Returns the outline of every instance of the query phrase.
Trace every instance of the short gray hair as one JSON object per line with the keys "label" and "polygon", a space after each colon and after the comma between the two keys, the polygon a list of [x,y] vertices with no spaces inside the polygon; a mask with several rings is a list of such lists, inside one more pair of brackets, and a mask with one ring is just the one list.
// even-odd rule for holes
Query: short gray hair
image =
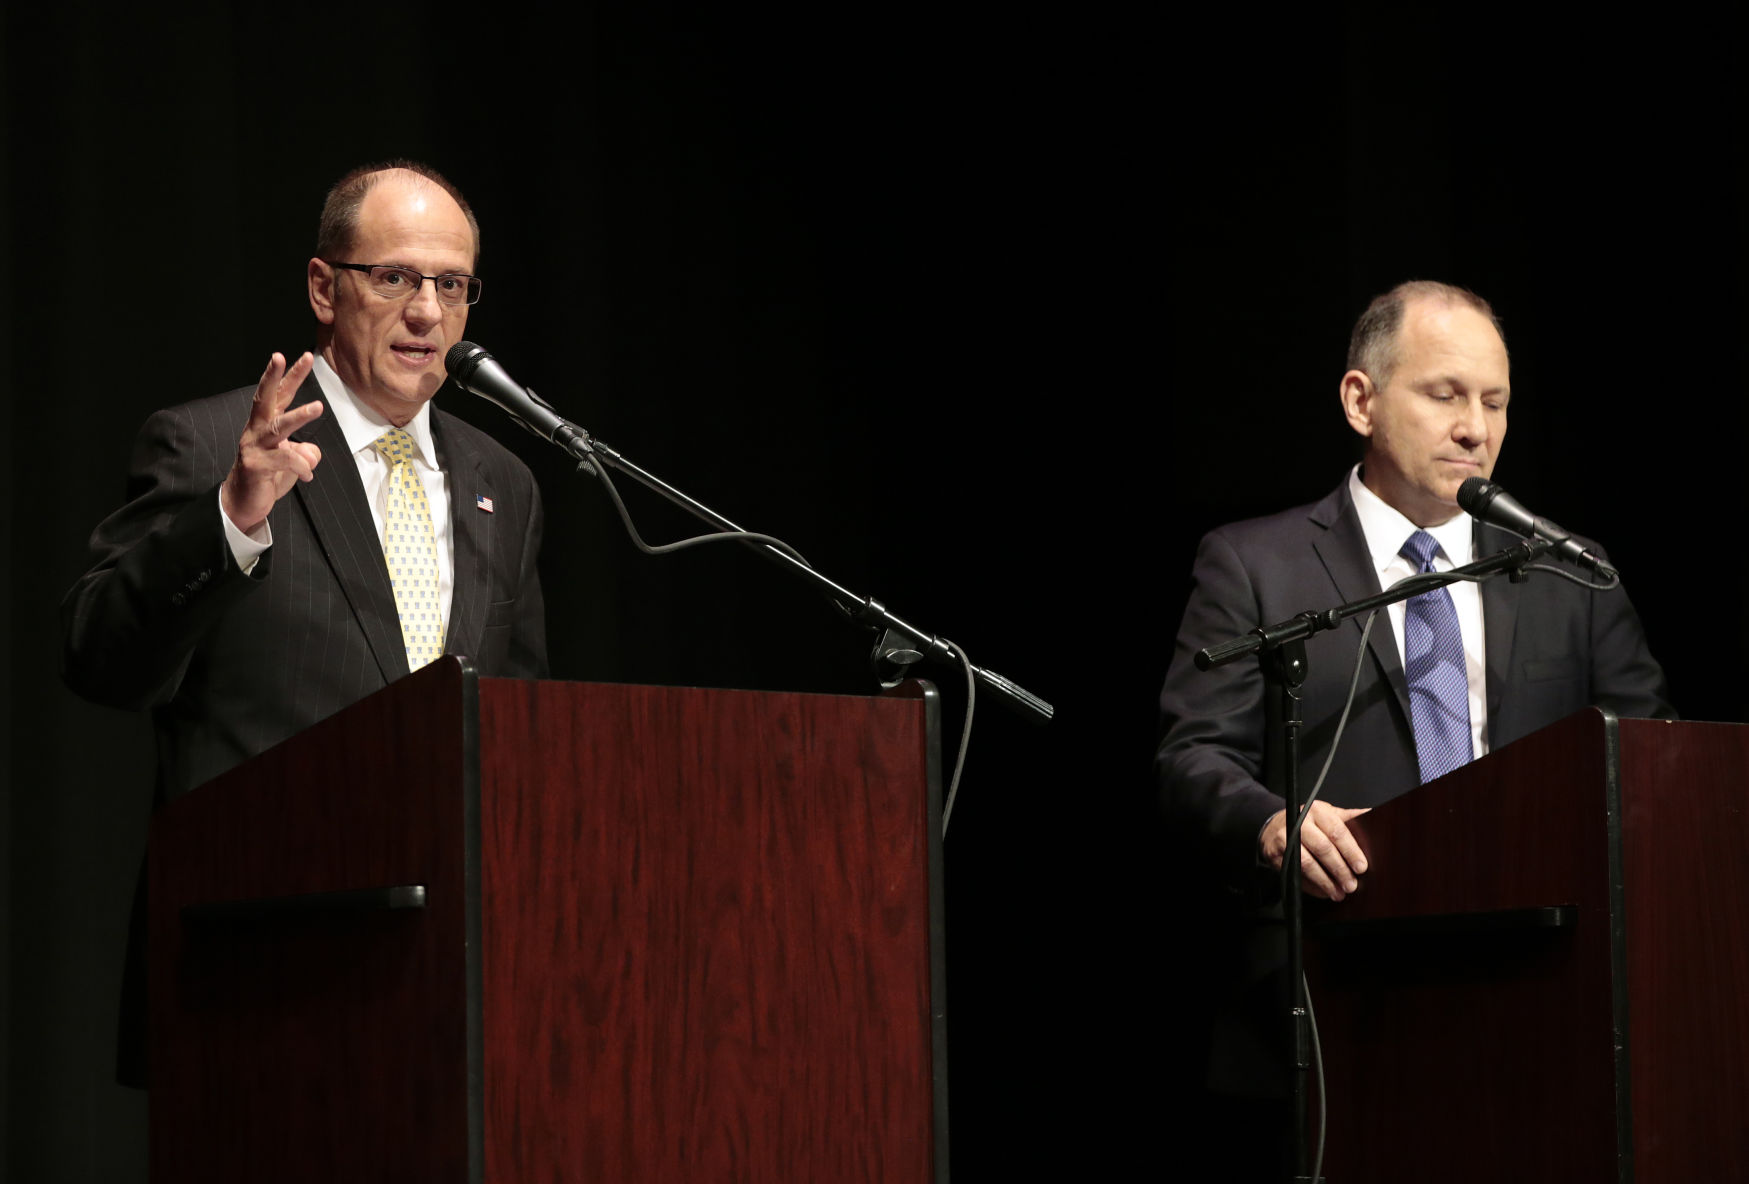
{"label": "short gray hair", "polygon": [[1379,389],[1387,386],[1398,360],[1397,342],[1407,306],[1411,300],[1430,299],[1469,307],[1487,317],[1505,344],[1505,337],[1498,318],[1487,301],[1469,289],[1436,281],[1410,280],[1373,299],[1357,321],[1351,335],[1347,358],[1347,369],[1365,372]]}

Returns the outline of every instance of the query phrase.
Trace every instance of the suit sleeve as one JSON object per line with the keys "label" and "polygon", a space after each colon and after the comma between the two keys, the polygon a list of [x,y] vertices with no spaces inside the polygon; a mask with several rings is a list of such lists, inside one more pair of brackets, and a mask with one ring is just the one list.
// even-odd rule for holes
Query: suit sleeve
{"label": "suit sleeve", "polygon": [[250,576],[238,569],[226,540],[216,492],[232,460],[202,428],[202,419],[219,420],[216,404],[159,411],[146,422],[136,441],[129,469],[126,504],[99,524],[89,543],[94,565],[70,589],[61,604],[64,678],[71,689],[94,702],[135,710],[166,703],[175,693],[196,645],[226,610],[267,575],[272,553],[263,555]]}
{"label": "suit sleeve", "polygon": [[1678,713],[1669,700],[1664,673],[1650,650],[1638,615],[1624,587],[1618,587],[1608,592],[1594,593],[1591,620],[1591,701],[1624,717],[1675,719]]}
{"label": "suit sleeve", "polygon": [[1192,659],[1198,649],[1230,639],[1256,627],[1259,601],[1250,575],[1231,541],[1218,530],[1202,539],[1196,558],[1192,588],[1161,697],[1162,733],[1155,761],[1163,810],[1170,824],[1215,859],[1214,874],[1233,887],[1242,887],[1258,868],[1258,834],[1269,817],[1284,806],[1282,799],[1262,785],[1266,718],[1264,680],[1255,660],[1242,660],[1206,672],[1197,670]]}

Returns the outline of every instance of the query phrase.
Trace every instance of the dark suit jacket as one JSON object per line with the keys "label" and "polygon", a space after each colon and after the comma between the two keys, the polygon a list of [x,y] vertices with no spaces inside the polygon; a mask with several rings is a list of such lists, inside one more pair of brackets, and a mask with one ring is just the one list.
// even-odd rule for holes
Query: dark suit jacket
{"label": "dark suit jacket", "polygon": [[[1174,950],[1194,995],[1177,1018],[1185,1071],[1199,1070],[1203,1086],[1228,1096],[1285,1097],[1290,1063],[1284,1039],[1287,987],[1278,875],[1263,866],[1256,842],[1267,818],[1283,807],[1274,706],[1255,658],[1200,673],[1192,664],[1195,651],[1306,611],[1323,609],[1381,591],[1347,483],[1316,504],[1216,529],[1199,546],[1189,599],[1161,699],[1164,728],[1156,762],[1168,828],[1166,868],[1173,910]],[[1673,716],[1660,669],[1648,651],[1640,623],[1624,591],[1594,592],[1543,571],[1516,585],[1501,577],[1482,584],[1489,746],[1494,750],[1590,704],[1630,716]],[[1342,807],[1377,805],[1420,784],[1404,669],[1387,616],[1381,612],[1367,640],[1354,706],[1321,796]],[[1354,669],[1364,619],[1356,618],[1308,640],[1299,779],[1308,792],[1327,756]],[[1506,532],[1480,525],[1476,538],[1478,556],[1492,554],[1516,540]]]}
{"label": "dark suit jacket", "polygon": [[[1375,593],[1381,589],[1345,482],[1317,504],[1216,529],[1202,540],[1196,559],[1191,593],[1161,698],[1164,726],[1157,763],[1165,812],[1177,831],[1190,834],[1220,880],[1233,885],[1255,872],[1260,827],[1284,802],[1269,788],[1280,781],[1265,685],[1257,661],[1248,658],[1205,673],[1193,667],[1194,652],[1259,627]],[[1496,749],[1590,704],[1627,716],[1673,717],[1660,668],[1648,651],[1640,622],[1624,590],[1595,592],[1543,571],[1518,584],[1499,577],[1483,584],[1489,749]],[[1402,661],[1384,612],[1372,627],[1352,712],[1322,797],[1341,806],[1373,806],[1416,787],[1420,780]],[[1309,640],[1299,784],[1309,792],[1326,757],[1353,670],[1364,618],[1354,618]],[[1493,527],[1477,526],[1477,554],[1490,555],[1518,539]]]}
{"label": "dark suit jacket", "polygon": [[[178,795],[377,690],[408,671],[386,564],[355,466],[336,420],[326,413],[296,434],[323,450],[314,481],[299,484],[270,512],[273,545],[247,576],[235,564],[224,536],[216,493],[235,456],[254,388],[245,388],[155,413],[138,436],[130,469],[126,504],[97,527],[91,542],[95,563],[63,600],[66,680],[75,691],[99,703],[153,711],[159,747],[159,794]],[[433,407],[432,428],[440,465],[449,479],[455,570],[445,652],[469,656],[482,674],[539,677],[546,673],[544,613],[536,566],[542,523],[540,499],[530,472],[494,439]],[[295,404],[321,396],[313,376],[300,388]],[[477,495],[492,499],[493,513],[476,508]]]}
{"label": "dark suit jacket", "polygon": [[[90,541],[95,563],[63,599],[64,674],[73,690],[101,704],[153,711],[158,747],[158,800],[185,792],[409,673],[382,547],[350,451],[334,418],[326,413],[294,435],[319,445],[323,458],[311,483],[300,483],[270,511],[273,544],[247,576],[236,566],[223,530],[216,490],[234,460],[254,389],[246,388],[155,413],[135,441],[125,505],[100,524]],[[543,521],[533,474],[496,441],[434,407],[432,429],[440,466],[448,476],[455,563],[445,652],[469,656],[481,674],[538,678],[546,674],[544,612],[536,565]],[[118,1081],[145,1085],[144,891],[135,894],[118,1042]],[[321,396],[314,377],[303,383],[295,404]],[[481,495],[494,503],[490,514],[476,506]]]}

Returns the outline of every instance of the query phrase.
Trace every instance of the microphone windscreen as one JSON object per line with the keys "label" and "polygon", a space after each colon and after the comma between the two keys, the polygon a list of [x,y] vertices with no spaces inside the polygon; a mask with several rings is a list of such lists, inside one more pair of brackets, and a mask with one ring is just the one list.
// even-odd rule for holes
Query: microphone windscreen
{"label": "microphone windscreen", "polygon": [[1461,485],[1457,494],[1457,500],[1460,507],[1473,516],[1482,516],[1498,490],[1489,480],[1479,476],[1473,476],[1466,479]]}
{"label": "microphone windscreen", "polygon": [[454,344],[447,353],[445,359],[445,367],[447,372],[460,383],[463,377],[471,373],[482,358],[489,356],[482,348],[471,342],[463,340]]}

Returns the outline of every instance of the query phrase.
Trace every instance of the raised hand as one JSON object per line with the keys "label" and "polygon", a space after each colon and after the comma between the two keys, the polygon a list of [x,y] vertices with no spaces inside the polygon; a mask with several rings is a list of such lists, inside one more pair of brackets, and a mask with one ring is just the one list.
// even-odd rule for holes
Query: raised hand
{"label": "raised hand", "polygon": [[310,481],[322,455],[317,445],[288,439],[292,433],[322,415],[323,404],[314,400],[290,411],[286,410],[313,366],[313,355],[306,351],[288,371],[283,354],[275,352],[257,386],[251,412],[240,441],[237,457],[221,488],[221,508],[237,527],[247,533],[264,521],[275,503],[298,481]]}

